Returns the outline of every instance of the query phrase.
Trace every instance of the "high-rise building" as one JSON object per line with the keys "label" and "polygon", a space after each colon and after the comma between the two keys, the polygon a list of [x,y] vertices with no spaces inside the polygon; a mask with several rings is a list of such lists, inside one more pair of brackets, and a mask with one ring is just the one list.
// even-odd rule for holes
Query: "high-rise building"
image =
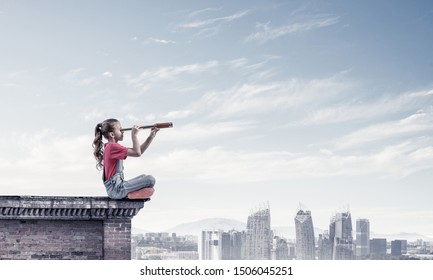
{"label": "high-rise building", "polygon": [[391,255],[394,256],[401,256],[401,255],[406,253],[407,251],[407,240],[393,240],[395,241],[391,241]]}
{"label": "high-rise building", "polygon": [[330,239],[329,233],[330,232],[326,231],[322,234],[319,234],[318,241],[318,259],[321,260],[331,260],[332,258],[332,243]]}
{"label": "high-rise building", "polygon": [[314,231],[311,213],[310,211],[299,210],[296,215],[294,221],[295,219],[296,239],[296,258],[302,260],[315,260],[315,246]]}
{"label": "high-rise building", "polygon": [[287,242],[288,248],[288,258],[291,259],[295,259],[296,257],[296,243],[291,242]]}
{"label": "high-rise building", "polygon": [[387,248],[387,241],[386,239],[378,238],[376,239],[371,239],[370,242],[370,259],[381,259],[385,257],[386,256]]}
{"label": "high-rise building", "polygon": [[288,260],[289,258],[289,248],[286,240],[277,236],[276,235],[273,239],[273,241],[271,253],[271,259],[274,260]]}
{"label": "high-rise building", "polygon": [[244,242],[245,244],[245,235],[246,235],[245,231],[240,232],[235,230],[232,230],[228,232],[228,233],[230,240],[230,249],[229,256],[224,259],[235,260],[239,260],[244,259],[244,257],[242,253],[244,246],[245,248]]}
{"label": "high-rise building", "polygon": [[401,250],[402,254],[407,254],[407,240],[400,240],[401,242]]}
{"label": "high-rise building", "polygon": [[240,232],[233,230],[227,232],[221,231],[202,231],[202,233],[199,251],[200,251],[200,259],[205,260],[238,260],[243,259],[242,253],[245,232]]}
{"label": "high-rise building", "polygon": [[370,227],[369,220],[367,219],[357,219],[356,222],[356,257],[361,259],[361,258],[369,255],[370,253]]}
{"label": "high-rise building", "polygon": [[330,227],[330,239],[332,243],[332,259],[339,260],[349,260],[354,258],[353,249],[353,243],[352,226],[351,215],[349,211],[341,213],[337,213],[331,220]]}
{"label": "high-rise building", "polygon": [[222,232],[220,231],[202,231],[202,233],[199,251],[200,252],[199,256],[201,260],[220,260],[222,259],[223,243],[222,236]]}
{"label": "high-rise building", "polygon": [[257,211],[249,216],[247,222],[246,245],[246,259],[253,260],[271,260],[271,251],[273,235],[270,224],[270,209],[268,208]]}

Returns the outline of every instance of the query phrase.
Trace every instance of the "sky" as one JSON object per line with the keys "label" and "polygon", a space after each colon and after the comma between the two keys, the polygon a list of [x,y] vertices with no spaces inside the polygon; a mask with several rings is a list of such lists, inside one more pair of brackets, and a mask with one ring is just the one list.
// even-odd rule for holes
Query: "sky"
{"label": "sky", "polygon": [[[433,238],[433,40],[433,1],[279,1],[275,0],[231,1],[112,1],[0,0],[0,79],[2,134],[0,138],[0,195],[87,196],[106,196],[105,190],[92,151],[95,125],[107,118],[118,118],[123,127],[173,121],[174,127],[160,130],[151,146],[140,158],[129,158],[124,162],[126,179],[142,174],[152,174],[156,179],[155,194],[133,220],[133,227],[154,231],[163,231],[179,224],[215,217],[234,219],[245,222],[250,213],[270,205],[272,226],[294,226],[294,218],[299,207],[311,210],[314,226],[326,230],[333,214],[350,209],[355,229],[355,219],[368,218],[372,233],[416,232]],[[145,140],[150,130],[144,130],[139,133],[140,142]],[[122,145],[131,146],[130,135],[126,134]]]}

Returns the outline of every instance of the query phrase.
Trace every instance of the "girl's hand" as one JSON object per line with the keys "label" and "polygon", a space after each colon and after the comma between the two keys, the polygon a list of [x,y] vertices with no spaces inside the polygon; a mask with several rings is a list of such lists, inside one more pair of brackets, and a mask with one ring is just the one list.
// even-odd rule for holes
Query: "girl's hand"
{"label": "girl's hand", "polygon": [[139,127],[138,125],[134,125],[132,128],[131,133],[132,136],[137,136],[139,132]]}
{"label": "girl's hand", "polygon": [[152,129],[149,136],[153,138],[157,135],[156,134],[160,129],[156,127],[152,128]]}

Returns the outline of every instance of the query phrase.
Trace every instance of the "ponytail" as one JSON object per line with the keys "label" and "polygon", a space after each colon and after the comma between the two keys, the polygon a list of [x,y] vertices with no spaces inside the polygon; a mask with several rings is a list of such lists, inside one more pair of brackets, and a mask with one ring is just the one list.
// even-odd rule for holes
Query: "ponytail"
{"label": "ponytail", "polygon": [[96,125],[95,130],[95,137],[93,143],[94,152],[93,153],[94,156],[97,161],[96,167],[99,171],[100,170],[103,168],[103,154],[102,127],[102,123],[100,123]]}
{"label": "ponytail", "polygon": [[97,162],[96,167],[100,171],[103,167],[104,150],[103,137],[107,139],[108,139],[108,133],[114,131],[114,125],[119,122],[117,119],[108,119],[101,123],[98,123],[95,128],[95,137],[93,141],[93,150],[94,148],[93,154]]}

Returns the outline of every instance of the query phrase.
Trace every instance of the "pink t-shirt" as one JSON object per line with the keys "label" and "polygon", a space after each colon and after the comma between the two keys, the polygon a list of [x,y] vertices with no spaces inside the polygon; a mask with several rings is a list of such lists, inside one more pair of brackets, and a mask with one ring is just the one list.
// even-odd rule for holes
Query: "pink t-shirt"
{"label": "pink t-shirt", "polygon": [[105,180],[106,180],[112,177],[115,173],[118,160],[122,160],[126,159],[127,155],[128,148],[125,147],[117,143],[112,142],[108,142],[105,146],[104,151],[104,162]]}

